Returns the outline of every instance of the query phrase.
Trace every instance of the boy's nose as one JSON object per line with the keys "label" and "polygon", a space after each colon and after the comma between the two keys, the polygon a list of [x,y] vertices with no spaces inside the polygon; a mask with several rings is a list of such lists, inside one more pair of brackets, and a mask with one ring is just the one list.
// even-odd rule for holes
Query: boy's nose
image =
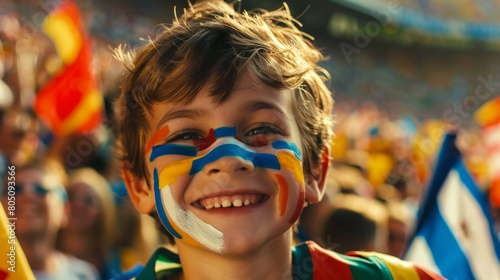
{"label": "boy's nose", "polygon": [[230,175],[236,175],[240,173],[246,173],[254,171],[254,165],[251,161],[245,160],[239,157],[235,156],[226,156],[206,165],[203,169],[203,172],[208,175],[212,175],[217,174],[222,172],[226,173]]}

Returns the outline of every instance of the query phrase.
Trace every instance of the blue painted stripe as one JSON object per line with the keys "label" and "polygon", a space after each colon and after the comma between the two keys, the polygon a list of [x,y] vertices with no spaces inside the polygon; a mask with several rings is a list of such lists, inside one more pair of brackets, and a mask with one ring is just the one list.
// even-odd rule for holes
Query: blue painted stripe
{"label": "blue painted stripe", "polygon": [[166,144],[164,145],[155,146],[152,148],[152,152],[150,158],[150,162],[154,161],[157,157],[165,155],[181,155],[193,157],[197,155],[198,151],[197,147],[196,146],[192,146],[175,144]]}
{"label": "blue painted stripe", "polygon": [[164,209],[163,204],[161,199],[161,195],[160,191],[159,184],[158,172],[156,168],[154,170],[154,188],[155,196],[156,208],[160,219],[163,224],[168,231],[174,236],[182,240],[182,236],[173,229],[171,225]]}
{"label": "blue painted stripe", "polygon": [[301,157],[301,152],[297,145],[294,143],[289,143],[285,141],[281,140],[278,140],[272,143],[272,147],[276,149],[288,149],[293,151],[295,156],[301,161],[300,155]]}
{"label": "blue painted stripe", "polygon": [[429,208],[429,214],[421,225],[418,235],[423,236],[427,242],[435,263],[442,273],[445,278],[450,279],[475,279],[474,275],[471,269],[470,265],[466,256],[445,220],[441,214],[436,199]]}
{"label": "blue painted stripe", "polygon": [[236,131],[235,127],[220,127],[214,130],[214,136],[215,138],[228,137],[236,137]]}
{"label": "blue painted stripe", "polygon": [[239,157],[244,160],[249,161],[253,163],[255,167],[260,167],[278,170],[280,169],[280,165],[276,155],[269,154],[265,154],[257,153],[246,150],[239,146],[235,144],[225,144],[215,148],[207,154],[200,158],[193,161],[191,169],[189,175],[193,175],[201,171],[206,165],[215,161],[223,157]]}
{"label": "blue painted stripe", "polygon": [[453,166],[458,172],[460,179],[464,185],[471,194],[481,208],[484,216],[484,218],[487,222],[489,227],[489,231],[497,258],[497,261],[500,262],[500,242],[497,236],[493,226],[494,224],[493,219],[490,213],[489,204],[488,198],[481,192],[472,178],[467,171],[462,161],[460,160]]}

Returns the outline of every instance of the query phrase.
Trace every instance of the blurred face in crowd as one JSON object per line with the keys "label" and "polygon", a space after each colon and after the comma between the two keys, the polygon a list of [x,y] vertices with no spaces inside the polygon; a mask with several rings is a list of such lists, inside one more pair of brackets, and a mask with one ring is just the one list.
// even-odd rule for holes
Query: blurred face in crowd
{"label": "blurred face in crowd", "polygon": [[0,138],[2,139],[0,142],[0,152],[6,156],[12,164],[18,165],[26,163],[33,158],[35,150],[37,149],[39,142],[38,136],[36,135],[37,127],[37,122],[32,119],[32,117],[21,111],[15,110],[8,110],[3,112],[3,116],[0,119]]}
{"label": "blurred face in crowd", "polygon": [[406,224],[399,220],[395,219],[390,219],[388,226],[389,231],[388,250],[388,254],[398,257],[402,257],[403,251],[405,247],[406,243],[406,239],[408,231]]}
{"label": "blurred face in crowd", "polygon": [[149,123],[152,130],[146,150],[151,191],[148,197],[135,204],[144,213],[152,211],[155,205],[163,224],[176,238],[178,246],[192,246],[206,248],[214,252],[232,255],[242,254],[256,248],[288,231],[298,218],[302,210],[305,198],[311,193],[317,193],[317,186],[304,179],[302,164],[301,141],[297,124],[291,110],[293,93],[274,89],[262,83],[252,75],[247,74],[242,76],[239,86],[223,104],[216,104],[204,89],[189,105],[169,104],[153,104],[152,117]]}
{"label": "blurred face in crowd", "polygon": [[98,223],[102,207],[97,194],[92,187],[84,183],[78,183],[69,186],[68,196],[71,209],[71,215],[67,229],[67,230],[86,231],[95,229],[100,224]]}
{"label": "blurred face in crowd", "polygon": [[[67,221],[67,207],[65,207],[64,198],[65,192],[64,188],[57,179],[57,177],[36,168],[30,168],[21,170],[16,173],[15,215],[16,219],[16,234],[19,236],[29,236],[36,235],[55,234]],[[2,200],[5,209],[7,206],[7,196],[4,189]]]}

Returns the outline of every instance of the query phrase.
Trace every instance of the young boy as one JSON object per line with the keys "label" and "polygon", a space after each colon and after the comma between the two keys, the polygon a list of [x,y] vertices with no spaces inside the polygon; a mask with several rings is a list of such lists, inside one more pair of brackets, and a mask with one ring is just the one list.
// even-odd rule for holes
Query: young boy
{"label": "young boy", "polygon": [[157,39],[141,48],[133,61],[126,61],[131,55],[117,51],[129,69],[116,109],[120,124],[118,129],[123,175],[131,200],[141,213],[157,215],[165,227],[174,237],[178,255],[160,247],[142,270],[134,270],[129,276],[136,279],[334,279],[420,279],[433,279],[430,273],[398,260],[372,255],[346,256],[323,250],[312,242],[292,247],[292,228],[299,216],[306,201],[313,203],[321,200],[329,158],[328,144],[332,135],[330,118],[333,101],[323,79],[329,75],[316,64],[323,58],[297,27],[287,8],[271,12],[239,13],[223,1],[200,2],[187,9],[183,16],[164,29]]}

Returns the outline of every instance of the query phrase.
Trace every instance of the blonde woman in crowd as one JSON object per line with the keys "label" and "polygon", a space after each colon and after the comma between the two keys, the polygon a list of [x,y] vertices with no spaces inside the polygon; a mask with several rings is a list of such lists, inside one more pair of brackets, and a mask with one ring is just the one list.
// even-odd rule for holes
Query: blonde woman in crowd
{"label": "blonde woman in crowd", "polygon": [[69,176],[68,192],[69,202],[71,206],[71,214],[68,225],[65,229],[61,231],[59,245],[62,251],[66,252],[92,263],[99,271],[103,278],[109,278],[110,271],[113,270],[114,256],[113,251],[114,233],[116,226],[116,220],[115,205],[111,189],[106,179],[92,168],[80,168],[71,172]]}

